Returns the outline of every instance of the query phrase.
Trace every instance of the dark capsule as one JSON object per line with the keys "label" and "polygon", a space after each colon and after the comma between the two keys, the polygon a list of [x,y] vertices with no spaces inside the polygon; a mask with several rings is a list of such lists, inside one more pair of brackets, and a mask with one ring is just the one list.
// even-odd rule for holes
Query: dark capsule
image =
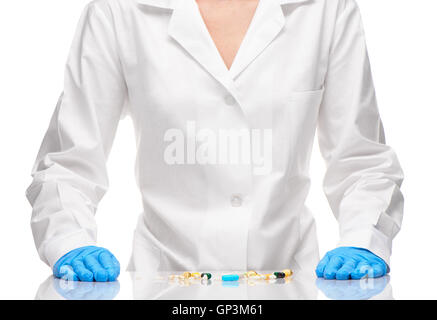
{"label": "dark capsule", "polygon": [[278,279],[283,278],[285,278],[285,273],[283,272],[274,272],[274,274]]}
{"label": "dark capsule", "polygon": [[201,276],[202,280],[206,275],[207,279],[211,279],[211,274],[209,273],[202,273]]}

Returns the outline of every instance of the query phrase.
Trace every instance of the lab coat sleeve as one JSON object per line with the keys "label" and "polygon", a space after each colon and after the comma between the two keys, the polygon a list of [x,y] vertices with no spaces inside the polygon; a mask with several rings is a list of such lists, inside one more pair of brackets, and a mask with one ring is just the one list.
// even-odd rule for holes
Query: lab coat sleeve
{"label": "lab coat sleeve", "polygon": [[355,0],[346,0],[340,3],[335,30],[330,51],[329,64],[325,80],[325,90],[319,116],[318,134],[320,150],[327,164],[327,169],[324,181],[324,190],[332,210],[339,224],[340,234],[340,246],[349,246],[366,248],[383,259],[389,264],[392,240],[400,229],[403,215],[403,198],[400,189],[403,178],[403,173],[395,153],[385,142],[384,132],[377,105],[360,13]]}
{"label": "lab coat sleeve", "polygon": [[117,51],[116,38],[109,12],[102,1],[94,1],[86,6],[79,21],[66,65],[63,91],[52,117],[32,171],[33,181],[26,191],[26,195],[33,208],[31,226],[36,246],[41,259],[52,267],[61,256],[76,248],[96,244],[96,225],[94,216],[98,203],[106,192],[108,185],[106,162],[120,118],[124,115],[123,111],[126,104],[126,87]]}

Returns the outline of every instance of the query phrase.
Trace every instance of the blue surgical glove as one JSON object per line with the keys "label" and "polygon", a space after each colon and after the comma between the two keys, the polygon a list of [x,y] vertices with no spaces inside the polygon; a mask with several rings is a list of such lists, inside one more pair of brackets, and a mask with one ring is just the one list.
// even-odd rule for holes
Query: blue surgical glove
{"label": "blue surgical glove", "polygon": [[316,269],[316,273],[318,277],[323,277],[329,280],[335,279],[340,280],[357,279],[361,279],[365,277],[374,278],[382,277],[388,273],[388,267],[384,260],[383,260],[368,250],[367,249],[351,247],[340,247],[330,251],[329,251],[319,263]]}
{"label": "blue surgical glove", "polygon": [[115,281],[119,275],[120,271],[120,264],[113,254],[106,249],[94,246],[88,246],[75,249],[66,254],[58,260],[53,268],[53,273],[56,278],[61,278],[76,281],[85,281],[89,282],[94,281],[102,282],[109,281]]}

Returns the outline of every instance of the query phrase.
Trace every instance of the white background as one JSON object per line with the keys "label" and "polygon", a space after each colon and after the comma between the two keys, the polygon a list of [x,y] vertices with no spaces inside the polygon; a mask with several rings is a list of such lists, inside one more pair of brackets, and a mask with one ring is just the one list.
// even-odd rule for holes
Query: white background
{"label": "white background", "polygon": [[[425,298],[437,299],[436,282],[433,278],[434,268],[437,264],[436,246],[437,232],[437,150],[437,105],[436,101],[437,51],[437,0],[358,0],[362,12],[379,104],[388,142],[397,152],[406,176],[402,190],[406,200],[403,227],[393,246],[391,282],[395,299]],[[29,224],[31,209],[24,195],[25,190],[31,181],[30,171],[63,85],[63,68],[80,13],[89,0],[22,0],[0,2],[0,172],[0,299],[33,299],[40,283],[50,275],[50,269],[40,261],[34,246]],[[141,209],[140,196],[134,180],[134,166],[135,146],[131,119],[121,121],[108,165],[111,187],[101,203],[98,211],[99,245],[109,248],[119,259],[125,269],[130,255],[132,234]],[[337,225],[324,197],[321,186],[325,166],[315,145],[312,166],[313,187],[307,202],[317,219],[321,255],[334,247],[338,239]]]}

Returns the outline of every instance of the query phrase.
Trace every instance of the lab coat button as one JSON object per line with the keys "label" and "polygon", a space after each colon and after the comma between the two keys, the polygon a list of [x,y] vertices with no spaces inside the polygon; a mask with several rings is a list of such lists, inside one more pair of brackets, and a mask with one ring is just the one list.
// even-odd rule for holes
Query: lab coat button
{"label": "lab coat button", "polygon": [[241,207],[242,205],[243,200],[242,199],[240,195],[235,194],[233,195],[232,195],[230,200],[232,207]]}
{"label": "lab coat button", "polygon": [[225,97],[225,101],[227,105],[234,105],[236,102],[235,98],[233,96],[229,95]]}

